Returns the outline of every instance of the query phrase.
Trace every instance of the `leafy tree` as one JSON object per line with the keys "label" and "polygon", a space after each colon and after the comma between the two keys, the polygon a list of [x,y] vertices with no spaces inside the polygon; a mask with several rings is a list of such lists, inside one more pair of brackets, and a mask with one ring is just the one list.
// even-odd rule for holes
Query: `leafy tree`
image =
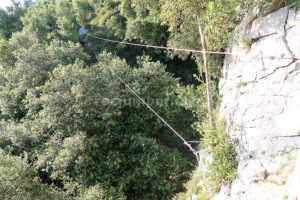
{"label": "leafy tree", "polygon": [[34,171],[33,171],[23,158],[6,155],[3,151],[0,151],[0,177],[1,181],[0,190],[0,194],[1,198],[6,199],[17,199],[15,200],[22,199],[26,200],[33,199],[35,200],[42,199],[48,200],[53,199],[61,200],[70,199],[67,196],[47,187],[47,186],[40,183],[35,177]]}
{"label": "leafy tree", "polygon": [[64,40],[69,40],[74,42],[78,42],[78,32],[80,27],[76,21],[76,16],[74,11],[72,2],[65,0],[39,0],[32,6],[30,6],[25,15],[22,19],[25,29],[29,30],[31,32],[35,32],[40,40],[44,40],[49,41],[54,38],[58,38]]}
{"label": "leafy tree", "polygon": [[[9,156],[26,156],[33,174],[28,176],[32,181],[36,175],[44,185],[39,182],[26,182],[29,186],[38,184],[37,190],[43,190],[46,183],[62,190],[72,199],[171,199],[174,194],[182,190],[182,183],[187,179],[186,172],[191,170],[195,163],[191,153],[177,137],[156,118],[111,72],[108,67],[117,73],[125,81],[187,139],[198,140],[203,131],[200,126],[205,119],[207,114],[203,85],[182,87],[179,80],[166,71],[170,71],[178,76],[191,78],[197,62],[200,75],[202,59],[199,55],[140,48],[103,42],[88,35],[147,44],[166,45],[187,48],[199,48],[198,24],[206,27],[208,48],[223,51],[230,37],[230,33],[233,29],[236,15],[231,15],[239,0],[210,0],[203,1],[171,0],[86,0],[39,0],[25,12],[12,19],[13,12],[0,13],[0,19],[11,20],[17,25],[2,34],[0,41],[0,127],[0,148]],[[222,56],[215,59],[210,59],[213,71],[212,78],[218,79],[222,62]],[[85,38],[78,33],[80,27],[88,29],[89,33]],[[222,145],[215,155],[223,158]],[[221,168],[218,179],[228,176]],[[24,27],[19,26],[20,16]],[[221,135],[218,144],[226,137]],[[101,53],[97,58],[93,52]],[[227,152],[233,152],[231,147]],[[193,123],[195,130],[190,127]],[[195,119],[200,120],[194,124]]]}
{"label": "leafy tree", "polygon": [[86,190],[84,192],[80,198],[78,199],[83,200],[100,200],[98,199],[105,200],[125,200],[126,198],[122,193],[118,192],[117,192],[113,189],[105,190],[99,185],[94,185],[96,186],[92,186]]}
{"label": "leafy tree", "polygon": [[72,1],[66,0],[57,0],[55,4],[54,3],[55,15],[57,19],[56,22],[59,34],[64,38],[67,40],[74,41],[78,41],[79,39],[78,32],[80,27],[76,20],[77,20],[76,14],[73,6]]}
{"label": "leafy tree", "polygon": [[[226,0],[225,2],[220,0],[210,0],[206,1],[194,0],[190,1],[182,0],[171,1],[167,0],[162,2],[161,16],[163,24],[169,27],[170,37],[168,41],[168,46],[175,46],[183,48],[199,49],[200,39],[199,30],[198,28],[200,24],[205,30],[206,35],[205,40],[208,50],[224,51],[227,46],[231,36],[231,34],[235,27],[237,22],[237,16],[235,9],[239,4],[240,0]],[[211,57],[210,62],[210,66],[212,70],[212,77],[216,79],[220,76],[220,70],[222,66],[222,62],[218,61],[223,57]],[[204,71],[203,70],[201,62],[201,55],[195,53],[194,58],[198,63],[200,72]],[[178,52],[182,58],[186,58],[187,54]]]}
{"label": "leafy tree", "polygon": [[31,33],[27,31],[21,32],[13,35],[9,42],[5,42],[2,46],[3,50],[10,50],[4,54],[4,58],[0,60],[4,63],[5,69],[3,69],[1,74],[3,81],[1,84],[0,93],[0,109],[2,114],[14,119],[20,119],[26,114],[26,110],[22,101],[26,95],[28,89],[37,87],[44,84],[48,77],[50,72],[59,64],[72,64],[77,59],[84,59],[88,58],[83,49],[80,45],[70,42],[63,42],[58,40],[54,40],[48,45],[40,41],[35,33]]}
{"label": "leafy tree", "polygon": [[[64,189],[68,194],[77,195],[84,193],[85,189],[100,184],[105,191],[115,190],[125,194],[128,199],[169,199],[181,188],[181,184],[187,177],[177,175],[191,169],[192,155],[176,137],[143,105],[111,74],[107,67],[110,67],[126,80],[130,86],[142,96],[187,138],[194,139],[197,135],[189,128],[194,119],[189,117],[190,113],[184,110],[176,101],[175,87],[180,82],[164,71],[164,67],[158,62],[152,62],[147,58],[139,58],[139,68],[132,69],[125,61],[106,53],[99,55],[99,61],[96,65],[86,68],[83,61],[76,61],[72,64],[65,65],[74,60],[66,61],[60,50],[60,46],[68,44],[54,40],[49,46],[40,46],[43,56],[46,49],[50,51],[46,54],[52,59],[46,71],[51,73],[50,77],[43,78],[41,82],[26,84],[26,94],[23,98],[22,104],[26,112],[22,119],[22,123],[6,122],[0,126],[0,131],[4,132],[0,144],[2,149],[16,155],[21,155],[24,151],[28,153],[30,160],[44,182],[53,184]],[[16,56],[17,60],[15,70],[23,60]],[[29,42],[29,54],[33,42],[39,40],[36,38]],[[71,51],[70,55],[81,55],[80,51]],[[17,51],[28,52],[19,47]],[[39,72],[36,77],[44,77]],[[47,64],[48,60],[44,58],[43,63]],[[21,69],[25,69],[26,65],[22,65]],[[11,95],[9,89],[6,95]],[[53,47],[56,53],[52,54]],[[36,80],[32,77],[27,80]],[[26,76],[31,74],[26,72]]]}
{"label": "leafy tree", "polygon": [[4,70],[13,66],[15,62],[15,58],[13,54],[13,49],[12,47],[7,40],[0,37],[0,65],[2,69],[3,70]]}
{"label": "leafy tree", "polygon": [[[112,79],[109,70],[105,67],[109,65],[128,81],[132,87],[147,99],[156,99],[160,98],[170,100],[176,98],[171,91],[172,85],[176,85],[176,80],[164,72],[160,64],[141,61],[143,67],[132,71],[124,61],[105,54],[100,57],[100,63],[87,70],[77,65],[59,68],[54,71],[51,80],[43,88],[40,100],[36,101],[43,109],[34,116],[39,122],[54,132],[47,143],[44,152],[39,154],[38,165],[40,169],[50,169],[52,178],[61,178],[65,181],[73,180],[87,186],[101,183],[108,187],[112,186],[123,190],[129,199],[168,199],[178,188],[177,184],[170,180],[170,176],[174,176],[182,170],[187,168],[187,162],[175,148],[178,144],[169,144],[169,140],[175,141],[174,137],[163,126],[152,113],[146,112],[143,105],[130,103],[132,96],[128,90],[116,80]],[[179,115],[184,112],[175,105],[153,105],[173,121]],[[76,151],[63,149],[66,140],[76,137],[84,137],[75,133],[83,130],[86,139],[78,139]],[[68,162],[59,155],[73,152],[73,162]],[[53,146],[62,146],[53,152]],[[122,106],[122,100],[129,100],[126,104]],[[177,123],[178,127],[185,125]],[[67,165],[61,168],[63,162]],[[78,148],[81,144],[83,149]],[[75,155],[78,150],[78,156]]]}
{"label": "leafy tree", "polygon": [[13,5],[7,8],[6,10],[0,9],[0,38],[1,36],[4,37],[6,39],[10,38],[12,34],[13,33],[22,30],[23,26],[20,19],[24,14],[26,10],[26,6],[25,8],[20,5],[21,4],[14,1],[13,0]]}
{"label": "leafy tree", "polygon": [[[147,48],[142,49],[138,47],[134,47],[125,45],[119,45],[101,41],[88,35],[92,35],[119,40],[127,40],[139,43],[153,44],[166,46],[169,35],[167,31],[167,26],[161,26],[162,21],[159,14],[160,4],[158,1],[146,1],[138,0],[132,1],[128,0],[116,1],[101,1],[87,0],[89,1],[74,0],[70,1],[66,0],[50,0],[52,1],[39,0],[27,11],[26,15],[22,18],[25,28],[31,31],[36,32],[40,40],[44,40],[48,41],[54,38],[58,38],[64,40],[80,41],[93,58],[94,52],[98,52],[107,51],[116,53],[120,57],[126,59],[129,64],[133,65],[137,65],[137,56],[149,55],[154,60],[160,61],[168,65],[167,70],[173,72],[180,77],[184,78],[187,83],[193,78],[191,71],[195,71],[196,65],[190,59],[185,63],[178,59],[171,59],[164,51]],[[86,37],[77,35],[80,27],[88,29],[89,33]],[[95,58],[89,62],[96,62]],[[180,74],[184,69],[184,75]]]}

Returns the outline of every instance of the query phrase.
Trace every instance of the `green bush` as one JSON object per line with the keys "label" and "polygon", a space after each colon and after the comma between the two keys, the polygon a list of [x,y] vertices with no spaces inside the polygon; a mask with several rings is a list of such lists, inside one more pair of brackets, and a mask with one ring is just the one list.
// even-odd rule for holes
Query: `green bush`
{"label": "green bush", "polygon": [[0,178],[1,182],[0,189],[0,193],[1,199],[18,200],[39,200],[37,199],[49,200],[53,199],[58,200],[69,200],[66,196],[42,184],[36,179],[33,171],[25,160],[19,157],[11,156],[7,155],[2,151],[0,151]]}
{"label": "green bush", "polygon": [[115,189],[111,188],[107,190],[104,190],[100,185],[96,185],[88,188],[78,200],[126,200],[126,198],[121,192],[117,192]]}
{"label": "green bush", "polygon": [[203,136],[203,140],[201,144],[201,148],[207,149],[209,156],[212,157],[212,161],[209,164],[208,180],[212,181],[213,185],[216,186],[217,191],[222,184],[227,184],[232,182],[235,177],[237,169],[236,152],[236,144],[230,139],[229,135],[225,132],[223,128],[219,121],[215,129],[211,129],[208,125],[208,123],[204,123],[202,126],[202,131],[204,131]]}
{"label": "green bush", "polygon": [[300,6],[300,0],[289,0],[289,2],[288,2],[290,7],[292,8],[296,8],[294,9],[299,10]]}
{"label": "green bush", "polygon": [[[147,58],[140,59],[136,56],[151,55],[154,60],[160,60],[169,64],[168,68],[179,65],[179,60],[157,50],[138,49],[130,46],[111,44],[88,38],[80,44],[76,42],[82,39],[78,37],[78,29],[83,26],[93,34],[107,38],[159,45],[198,49],[199,34],[198,29],[199,23],[206,28],[208,49],[222,51],[226,48],[236,24],[235,9],[241,0],[213,0],[209,1],[193,0],[167,0],[161,1],[127,0],[121,1],[39,0],[27,10],[22,20],[24,28],[21,32],[13,33],[11,39],[6,40],[15,29],[11,30],[0,42],[0,119],[7,120],[0,123],[0,147],[14,155],[23,155],[27,151],[29,160],[43,181],[65,190],[66,193],[85,199],[123,199],[123,194],[129,199],[168,199],[181,190],[182,184],[186,179],[184,172],[190,170],[195,163],[193,156],[184,146],[143,104],[127,103],[135,98],[130,91],[113,76],[107,67],[111,67],[140,95],[147,100],[166,100],[165,106],[155,101],[152,106],[177,130],[187,139],[194,140],[199,136],[190,126],[196,118],[200,121],[194,127],[200,127],[207,114],[204,83],[198,87],[183,87],[175,91],[180,82],[170,74],[160,62],[152,62]],[[211,179],[216,182],[229,181],[233,178],[223,169],[229,166],[232,174],[233,162],[225,157],[233,151],[231,144],[220,144],[229,139],[217,131],[206,131],[201,127],[200,135],[211,149],[210,153],[215,159],[210,167],[215,174]],[[43,190],[44,186],[33,180],[34,174],[23,177],[23,171],[15,171],[21,179],[5,188],[13,190],[29,179],[30,191]],[[218,80],[221,73],[222,57],[211,56],[210,63],[213,80]],[[90,57],[85,52],[99,52],[105,49],[127,59],[127,62],[115,56],[103,53],[97,63],[94,54]],[[198,63],[201,70],[202,61],[200,56],[177,56],[192,61],[191,65]],[[31,193],[26,189],[21,189],[19,194],[26,199]],[[216,134],[217,142],[213,143],[209,134]],[[3,11],[1,19],[5,22],[10,21]],[[7,30],[7,23],[0,23],[0,29]],[[180,69],[189,69],[188,63]],[[215,89],[214,98],[216,104],[217,93]],[[180,93],[180,103],[176,92]],[[16,25],[21,21],[17,18]],[[183,105],[190,111],[185,111]],[[196,186],[191,183],[190,188]]]}
{"label": "green bush", "polygon": [[[35,60],[37,65],[42,67],[47,62],[58,64],[53,65],[43,73],[24,61],[32,60],[32,55],[25,59],[18,59],[19,66],[8,71],[21,77],[19,68],[28,71],[24,76],[28,81],[41,79],[38,83],[14,84],[18,80],[7,77],[11,87],[5,87],[0,93],[8,96],[0,96],[0,108],[1,112],[14,117],[14,109],[10,107],[10,97],[14,95],[19,98],[13,91],[27,91],[23,94],[21,103],[15,105],[24,107],[22,114],[21,122],[14,120],[0,122],[0,148],[14,155],[22,155],[27,152],[29,160],[43,181],[62,189],[68,194],[77,197],[84,192],[86,188],[100,184],[104,189],[114,188],[118,191],[122,191],[128,199],[169,199],[180,190],[187,177],[176,175],[190,170],[194,160],[193,156],[184,146],[181,141],[164,126],[153,113],[149,112],[116,77],[112,75],[107,67],[111,67],[120,76],[140,95],[148,101],[154,109],[159,111],[184,137],[192,140],[196,138],[196,133],[190,127],[194,119],[189,111],[177,104],[177,97],[175,90],[180,81],[165,71],[165,67],[159,62],[152,62],[146,57],[138,59],[139,68],[131,68],[125,61],[111,54],[105,53],[99,55],[99,62],[92,66],[87,66],[81,61],[71,60],[67,62],[61,51],[73,50],[78,53],[77,48],[64,42],[52,41],[46,48],[49,52],[43,61]],[[93,195],[101,195],[101,191],[93,189]],[[55,56],[51,56],[51,49],[55,50]],[[22,48],[22,52],[28,53],[27,48]],[[24,33],[19,33],[21,39]],[[15,34],[12,41],[16,41]],[[51,43],[58,43],[52,47]],[[75,56],[75,52],[68,52]],[[43,50],[41,55],[46,54]]]}
{"label": "green bush", "polygon": [[185,184],[186,192],[183,192],[176,195],[173,199],[174,200],[182,200],[193,199],[193,196],[197,196],[197,200],[209,200],[210,198],[210,196],[207,190],[207,188],[203,187],[200,186],[200,183],[203,182],[204,178],[201,171],[198,169],[196,169],[191,175],[190,180]]}

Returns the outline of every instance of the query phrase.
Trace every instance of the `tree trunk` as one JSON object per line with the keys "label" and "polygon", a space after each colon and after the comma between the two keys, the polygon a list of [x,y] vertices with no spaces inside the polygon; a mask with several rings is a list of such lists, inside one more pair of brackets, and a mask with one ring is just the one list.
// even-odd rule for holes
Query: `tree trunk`
{"label": "tree trunk", "polygon": [[207,101],[209,120],[211,128],[215,128],[215,124],[213,114],[213,105],[212,94],[211,85],[210,72],[208,60],[208,54],[206,53],[206,49],[205,36],[204,29],[203,31],[200,25],[199,27],[199,31],[203,53],[203,62],[205,71],[206,87],[207,97]]}

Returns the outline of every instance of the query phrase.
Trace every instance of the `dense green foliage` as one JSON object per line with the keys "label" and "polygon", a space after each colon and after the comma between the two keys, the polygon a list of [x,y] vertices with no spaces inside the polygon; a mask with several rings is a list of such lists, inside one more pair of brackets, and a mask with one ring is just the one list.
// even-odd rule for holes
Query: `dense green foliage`
{"label": "dense green foliage", "polygon": [[201,165],[205,166],[205,168],[201,167],[197,169],[192,173],[189,181],[185,184],[186,192],[178,193],[172,200],[184,200],[189,199],[196,195],[196,200],[208,200],[212,198],[215,193],[219,191],[221,186],[230,184],[234,179],[236,175],[237,170],[236,151],[236,145],[224,131],[223,125],[218,122],[218,126],[212,130],[209,126],[207,121],[201,124],[201,130],[200,130],[203,134],[203,139],[201,145],[202,151],[206,152],[201,154],[202,160]]}
{"label": "dense green foliage", "polygon": [[42,199],[49,200],[53,199],[62,200],[68,199],[68,197],[61,194],[53,189],[49,189],[46,185],[40,183],[35,177],[34,171],[29,166],[25,159],[18,157],[7,155],[1,150],[0,153],[0,178],[1,182],[0,189],[1,198],[4,199],[16,200],[23,199],[34,199],[32,200]]}
{"label": "dense green foliage", "polygon": [[[176,98],[175,89],[179,81],[164,71],[164,67],[158,62],[152,62],[147,58],[139,58],[139,68],[131,69],[125,61],[106,53],[100,55],[99,60],[95,65],[88,67],[79,58],[85,59],[86,56],[80,48],[72,43],[61,42],[54,40],[48,45],[40,47],[38,43],[30,42],[39,40],[33,35],[25,34],[31,38],[26,49],[20,47],[13,51],[14,56],[21,50],[22,56],[16,56],[15,67],[3,69],[2,75],[4,79],[1,92],[1,110],[3,117],[17,122],[4,122],[1,131],[1,147],[12,154],[19,155],[26,151],[35,168],[41,175],[42,180],[49,183],[58,183],[68,194],[77,195],[84,191],[84,188],[99,184],[108,189],[112,187],[125,192],[128,199],[167,199],[180,188],[180,183],[184,177],[180,177],[173,180],[169,177],[174,177],[182,171],[190,168],[189,163],[191,159],[179,141],[160,122],[151,112],[145,112],[145,107],[134,100],[130,92],[117,80],[113,78],[107,66],[112,66],[143,98],[151,100],[164,100],[160,103],[155,101],[152,106],[161,112],[177,129],[189,133],[186,137],[195,138],[189,126],[194,119],[188,118],[189,112],[184,111],[183,108],[172,102]],[[39,47],[41,51],[39,59],[30,56],[33,48],[37,57]],[[8,45],[23,35],[21,33],[13,36]],[[16,83],[17,77],[24,81]],[[75,58],[69,57],[63,55],[71,55]]]}
{"label": "dense green foliage", "polygon": [[[186,183],[185,184],[186,191],[181,193],[179,193],[172,199],[175,200],[185,200],[190,199],[193,197],[197,199],[198,200],[210,200],[210,194],[207,187],[207,182],[204,181],[206,181],[204,178],[203,173],[201,170],[197,169],[191,174],[190,180]],[[195,196],[196,194],[196,198]]]}
{"label": "dense green foliage", "polygon": [[12,33],[23,30],[22,29],[23,25],[22,25],[20,17],[24,15],[25,9],[26,8],[21,7],[19,3],[14,2],[13,5],[13,6],[7,8],[7,11],[0,9],[0,37],[9,38],[10,38]]}
{"label": "dense green foliage", "polygon": [[223,185],[221,184],[227,184],[232,182],[235,177],[236,173],[237,165],[237,161],[235,160],[236,156],[236,147],[234,141],[232,141],[228,135],[224,130],[224,124],[219,124],[214,130],[209,127],[202,127],[201,131],[203,131],[203,143],[202,141],[203,148],[208,149],[208,154],[214,159],[208,166],[210,170],[208,173],[208,180],[211,181],[217,190]]}
{"label": "dense green foliage", "polygon": [[292,8],[296,8],[298,11],[300,7],[300,1],[298,0],[291,0],[288,2],[289,4]]}
{"label": "dense green foliage", "polygon": [[[181,87],[177,89],[180,95],[182,105],[193,112],[195,117],[198,119],[193,126],[196,131],[201,134],[202,139],[200,145],[201,150],[203,151],[201,165],[205,167],[195,170],[190,179],[184,186],[188,190],[184,193],[180,193],[174,197],[174,200],[182,200],[192,198],[193,195],[197,195],[197,199],[202,200],[208,200],[217,192],[223,184],[230,184],[236,176],[237,165],[236,156],[236,146],[235,142],[231,140],[228,134],[224,131],[225,125],[222,121],[215,117],[217,123],[215,128],[211,128],[207,119],[206,92],[204,84],[196,87],[191,86]],[[213,97],[215,103],[219,102],[214,88],[213,92],[214,96]],[[201,171],[204,168],[209,170]]]}
{"label": "dense green foliage", "polygon": [[[196,165],[193,155],[180,140],[124,86],[111,72],[109,68],[116,72],[123,79],[176,129],[188,140],[203,140],[200,147],[210,149],[209,153],[214,159],[210,166],[212,172],[208,176],[210,181],[217,186],[234,179],[236,164],[234,160],[235,147],[222,129],[210,130],[205,125],[207,117],[206,93],[203,78],[202,59],[200,54],[165,51],[156,49],[135,47],[101,41],[92,36],[145,44],[194,49],[200,49],[199,25],[205,29],[207,46],[210,50],[225,51],[238,19],[235,9],[243,3],[239,0],[84,0],[38,0],[29,7],[16,4],[7,11],[0,10],[0,149],[0,178],[6,182],[0,188],[0,195],[8,199],[76,199],[80,200],[101,199],[109,200],[116,199],[170,199],[183,190],[183,185]],[[223,56],[210,56],[210,66],[212,70],[214,107],[218,104],[217,86],[223,62]],[[78,34],[83,28],[87,30],[89,34]],[[198,180],[202,178],[196,170],[194,177]],[[205,190],[202,195],[210,196]]]}

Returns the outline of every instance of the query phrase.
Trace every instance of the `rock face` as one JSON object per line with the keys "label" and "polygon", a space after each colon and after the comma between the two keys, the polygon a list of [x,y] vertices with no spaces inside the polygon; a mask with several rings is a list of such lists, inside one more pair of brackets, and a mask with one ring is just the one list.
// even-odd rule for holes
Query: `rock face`
{"label": "rock face", "polygon": [[[264,17],[253,20],[247,16],[236,31],[231,51],[235,54],[226,57],[222,80],[219,85],[221,97],[220,115],[225,119],[230,136],[238,141],[238,158],[239,164],[237,177],[229,188],[223,187],[220,194],[213,199],[249,200],[256,199],[269,200],[300,199],[300,154],[298,150],[300,146],[300,31],[300,13],[286,7]],[[246,37],[248,42],[240,42]]]}

